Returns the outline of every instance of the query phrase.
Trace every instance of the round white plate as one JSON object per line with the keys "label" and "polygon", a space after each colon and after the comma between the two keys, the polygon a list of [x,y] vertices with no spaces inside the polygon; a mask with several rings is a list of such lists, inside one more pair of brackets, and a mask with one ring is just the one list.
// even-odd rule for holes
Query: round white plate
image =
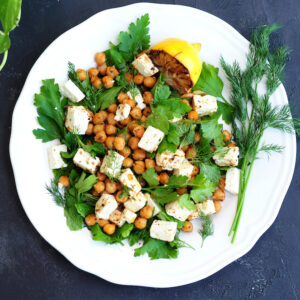
{"label": "round white plate", "polygon": [[[274,221],[289,186],[294,170],[296,151],[295,137],[291,135],[284,135],[274,130],[268,130],[265,136],[265,142],[275,142],[285,146],[283,154],[273,154],[270,159],[260,159],[255,163],[247,194],[244,210],[235,244],[230,243],[228,232],[235,213],[236,199],[228,198],[224,201],[222,211],[213,217],[215,232],[214,236],[207,239],[201,249],[201,239],[196,229],[192,234],[181,234],[182,238],[195,247],[195,251],[191,249],[180,249],[179,259],[151,261],[147,256],[134,258],[133,249],[128,246],[110,245],[93,241],[87,229],[75,232],[71,232],[66,225],[63,209],[55,204],[45,190],[45,183],[49,182],[51,175],[47,162],[46,151],[49,144],[43,144],[33,136],[32,130],[38,127],[36,110],[33,104],[34,93],[39,92],[42,79],[55,78],[58,83],[67,79],[67,61],[73,62],[77,68],[88,68],[94,65],[93,57],[96,52],[107,49],[109,40],[115,42],[120,31],[126,30],[129,24],[145,13],[149,13],[151,22],[150,31],[152,45],[168,37],[176,37],[203,44],[200,55],[204,62],[219,65],[220,54],[229,62],[236,60],[244,64],[249,42],[229,25],[215,16],[199,10],[182,6],[141,3],[100,12],[57,38],[41,55],[30,72],[14,110],[10,146],[10,152],[18,193],[26,213],[34,226],[43,237],[77,267],[114,283],[154,287],[169,287],[178,286],[194,282],[209,276],[248,252],[258,239]],[[288,100],[282,84],[272,97],[273,104],[285,104]],[[225,81],[224,95],[228,98],[228,84],[222,71],[221,76]]]}

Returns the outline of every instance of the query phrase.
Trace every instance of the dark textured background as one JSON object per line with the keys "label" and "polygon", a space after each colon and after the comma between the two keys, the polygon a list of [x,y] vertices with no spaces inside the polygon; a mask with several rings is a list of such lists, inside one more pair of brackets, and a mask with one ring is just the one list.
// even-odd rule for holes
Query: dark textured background
{"label": "dark textured background", "polygon": [[[299,233],[300,223],[299,213],[300,209],[299,195],[300,187],[300,165],[298,160],[293,180],[276,221],[248,254],[207,279],[187,286],[169,289],[154,289],[138,287],[129,287],[114,285],[76,268],[41,238],[33,227],[23,211],[16,192],[8,151],[12,112],[25,80],[34,62],[49,44],[62,33],[96,13],[108,8],[126,5],[135,1],[89,0],[23,0],[21,25],[11,34],[12,45],[5,68],[0,74],[0,249],[0,299],[90,299],[94,298],[109,299],[124,298],[151,299],[155,298],[176,299],[243,299],[247,298],[254,299],[265,297],[267,299],[298,299],[300,290],[300,237]],[[248,39],[253,28],[260,24],[278,23],[284,25],[283,29],[273,36],[273,45],[288,44],[293,50],[288,61],[285,85],[290,100],[297,101],[297,97],[300,93],[299,67],[300,59],[300,0],[273,1],[253,0],[212,0],[187,1],[164,1],[164,3],[181,4],[192,6],[214,14],[229,23]],[[300,107],[299,100],[297,106],[299,113]]]}

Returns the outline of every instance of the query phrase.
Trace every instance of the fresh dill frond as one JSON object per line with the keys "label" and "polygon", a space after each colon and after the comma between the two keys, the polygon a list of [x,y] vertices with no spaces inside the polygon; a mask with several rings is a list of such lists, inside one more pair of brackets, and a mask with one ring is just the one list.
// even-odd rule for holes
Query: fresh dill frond
{"label": "fresh dill frond", "polygon": [[269,158],[272,153],[272,152],[281,153],[283,151],[284,147],[279,145],[273,144],[263,144],[259,149],[257,152],[258,153],[264,152]]}
{"label": "fresh dill frond", "polygon": [[49,194],[50,194],[57,205],[60,206],[64,207],[66,202],[64,195],[61,193],[59,189],[57,184],[57,180],[53,179],[52,181],[51,179],[50,185],[46,185],[46,188]]}
{"label": "fresh dill frond", "polygon": [[204,242],[207,237],[213,235],[214,231],[213,222],[212,224],[211,218],[208,214],[207,216],[200,212],[199,217],[201,221],[202,227],[199,231],[200,236],[201,234],[202,239],[202,243],[201,247],[203,247]]}

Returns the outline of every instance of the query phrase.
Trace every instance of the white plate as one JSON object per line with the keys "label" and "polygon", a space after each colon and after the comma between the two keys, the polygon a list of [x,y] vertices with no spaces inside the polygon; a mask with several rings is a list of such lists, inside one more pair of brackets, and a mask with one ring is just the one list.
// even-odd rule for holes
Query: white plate
{"label": "white plate", "polygon": [[[250,250],[258,239],[274,221],[289,186],[294,170],[296,151],[295,137],[291,135],[284,135],[274,130],[269,130],[265,136],[265,141],[278,143],[285,146],[284,154],[273,154],[269,160],[265,159],[258,160],[255,164],[249,185],[244,210],[235,244],[231,245],[228,233],[235,211],[236,199],[225,199],[222,211],[213,217],[215,232],[214,236],[207,239],[203,248],[200,247],[201,239],[196,230],[191,234],[181,234],[182,238],[195,247],[196,251],[189,249],[180,249],[179,258],[174,260],[161,260],[151,261],[147,256],[134,258],[133,249],[127,246],[112,246],[93,241],[87,229],[73,233],[67,228],[62,208],[56,206],[44,188],[51,176],[46,157],[46,149],[50,144],[43,144],[33,136],[32,130],[38,127],[36,119],[36,110],[33,104],[34,93],[39,92],[42,79],[53,78],[60,82],[67,78],[67,61],[73,62],[77,67],[88,68],[94,65],[93,57],[96,52],[107,49],[109,41],[116,41],[119,32],[126,29],[130,22],[148,12],[151,20],[150,32],[152,45],[168,37],[176,37],[185,39],[191,42],[202,42],[202,48],[200,55],[205,62],[219,65],[219,58],[222,53],[226,61],[237,60],[243,64],[248,47],[248,41],[229,25],[216,17],[199,10],[182,6],[141,3],[101,12],[57,38],[41,55],[30,72],[15,108],[13,116],[10,152],[18,193],[23,206],[33,225],[43,237],[77,267],[114,283],[155,287],[169,287],[178,286],[194,282],[209,276],[243,255]],[[272,97],[273,104],[285,104],[288,100],[282,84]],[[228,97],[228,85],[225,80],[225,97]],[[225,79],[223,71],[220,76]]]}

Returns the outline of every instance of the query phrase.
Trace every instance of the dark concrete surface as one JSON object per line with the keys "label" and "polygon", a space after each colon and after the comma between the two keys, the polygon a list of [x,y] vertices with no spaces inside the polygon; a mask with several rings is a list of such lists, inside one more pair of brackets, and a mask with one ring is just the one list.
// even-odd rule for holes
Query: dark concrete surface
{"label": "dark concrete surface", "polygon": [[[262,237],[248,254],[207,279],[187,286],[169,289],[157,289],[119,286],[112,284],[76,268],[46,242],[35,230],[26,216],[18,199],[8,152],[12,112],[25,80],[34,62],[49,44],[62,33],[96,13],[108,8],[126,5],[135,1],[89,0],[23,0],[21,25],[11,34],[12,45],[5,68],[0,74],[0,228],[0,299],[128,299],[260,299],[298,299],[300,291],[300,217],[300,196],[300,165],[298,159],[293,180],[276,221]],[[260,24],[278,23],[284,25],[283,29],[274,35],[273,44],[288,44],[293,51],[287,64],[285,86],[290,100],[296,101],[299,113],[300,77],[299,73],[300,53],[300,0],[274,1],[268,0],[213,0],[186,1],[167,1],[163,3],[182,4],[192,6],[214,14],[229,23],[248,39],[253,28]]]}

